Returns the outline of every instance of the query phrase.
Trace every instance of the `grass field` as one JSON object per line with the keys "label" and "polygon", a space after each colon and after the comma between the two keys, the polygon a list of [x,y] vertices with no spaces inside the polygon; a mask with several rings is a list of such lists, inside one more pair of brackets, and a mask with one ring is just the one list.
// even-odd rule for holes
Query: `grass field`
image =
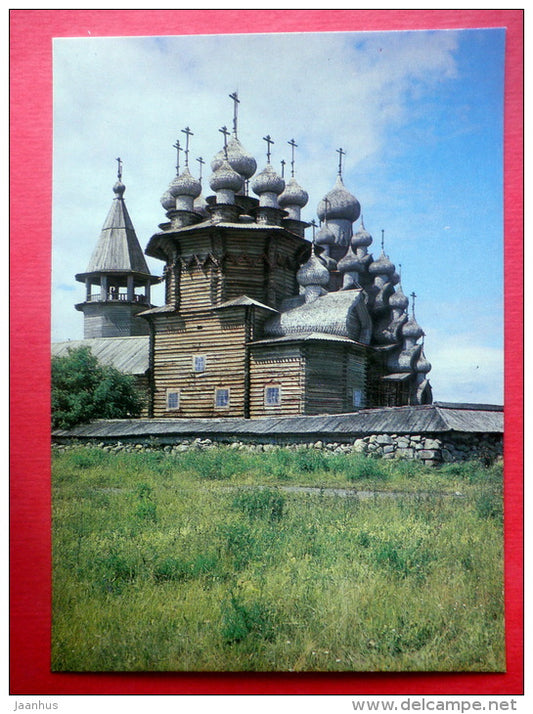
{"label": "grass field", "polygon": [[[53,671],[244,671],[501,671],[505,669],[503,607],[502,466],[484,467],[476,463],[426,468],[417,463],[368,459],[356,454],[340,455],[311,450],[291,451],[282,448],[261,454],[224,448],[169,454],[163,452],[110,454],[102,450],[82,447],[53,455]],[[371,490],[373,496],[353,494]]]}

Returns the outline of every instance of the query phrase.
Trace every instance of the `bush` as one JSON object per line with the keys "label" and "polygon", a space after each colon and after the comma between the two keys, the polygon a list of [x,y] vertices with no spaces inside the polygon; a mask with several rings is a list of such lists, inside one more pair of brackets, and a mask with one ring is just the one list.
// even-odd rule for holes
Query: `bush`
{"label": "bush", "polygon": [[88,347],[80,347],[75,349],[69,348],[67,356],[53,356],[51,366],[51,396],[52,428],[69,429],[78,424],[90,421],[96,418],[117,418],[138,416],[142,409],[142,400],[135,387],[134,378],[121,372],[110,366],[101,365]]}

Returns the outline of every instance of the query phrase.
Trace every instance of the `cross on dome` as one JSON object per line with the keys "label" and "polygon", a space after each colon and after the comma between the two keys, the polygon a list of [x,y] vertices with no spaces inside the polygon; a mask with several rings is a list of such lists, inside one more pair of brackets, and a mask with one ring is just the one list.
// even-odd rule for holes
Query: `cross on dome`
{"label": "cross on dome", "polygon": [[281,163],[281,177],[284,178],[285,167],[286,163],[284,159],[282,159],[280,163]]}
{"label": "cross on dome", "polygon": [[181,132],[186,134],[186,138],[185,159],[185,166],[189,167],[188,166],[189,143],[190,136],[191,136],[195,135],[193,133],[188,126],[184,129],[180,131],[183,131]]}
{"label": "cross on dome", "polygon": [[295,161],[294,160],[294,149],[298,146],[295,142],[294,138],[287,142],[291,147],[292,156],[291,161],[291,177],[295,178],[294,177],[294,165]]}
{"label": "cross on dome", "polygon": [[120,157],[117,157],[116,160],[118,164],[117,171],[117,176],[119,180],[119,182],[122,178],[122,169],[123,163]]}
{"label": "cross on dome", "polygon": [[226,126],[224,126],[218,131],[221,132],[224,136],[224,149],[225,159],[227,160],[228,156],[227,149],[227,137],[229,136],[230,132],[228,131]]}
{"label": "cross on dome", "polygon": [[238,104],[241,102],[238,98],[238,92],[236,91],[228,96],[233,100],[234,104],[233,130],[233,133],[236,139],[237,137],[237,131],[238,109]]}
{"label": "cross on dome", "polygon": [[316,220],[314,218],[310,221],[310,225],[312,226],[313,239],[312,241],[314,247],[315,237],[315,230],[317,226]]}
{"label": "cross on dome", "polygon": [[342,157],[346,155],[346,152],[341,148],[340,148],[336,150],[339,155],[339,162],[338,175],[342,177]]}
{"label": "cross on dome", "polygon": [[267,134],[267,136],[262,139],[267,142],[267,163],[270,163],[270,158],[271,154],[270,147],[274,142],[271,138],[269,134]]}
{"label": "cross on dome", "polygon": [[203,158],[201,157],[199,157],[196,159],[200,165],[200,172],[199,179],[201,182],[202,178],[202,172],[203,164],[205,164],[205,162]]}
{"label": "cross on dome", "polygon": [[177,159],[176,170],[178,176],[180,172],[180,151],[182,151],[182,149],[179,140],[176,140],[175,144],[173,144],[173,149],[174,147],[177,151]]}

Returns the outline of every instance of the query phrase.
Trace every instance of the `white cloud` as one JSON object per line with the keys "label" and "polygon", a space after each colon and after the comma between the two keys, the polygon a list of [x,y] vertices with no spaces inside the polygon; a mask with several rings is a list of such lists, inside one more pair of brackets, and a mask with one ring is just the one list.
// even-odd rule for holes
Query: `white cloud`
{"label": "white cloud", "polygon": [[432,369],[429,375],[433,390],[434,399],[438,401],[467,402],[503,404],[503,350],[478,343],[468,335],[462,334],[445,341],[432,342],[430,358]]}
{"label": "white cloud", "polygon": [[158,197],[171,177],[174,161],[172,145],[181,128],[188,124],[195,133],[191,151],[210,159],[221,146],[219,127],[231,123],[231,106],[227,94],[237,88],[242,100],[240,108],[240,135],[246,147],[260,159],[265,153],[261,137],[270,132],[276,142],[273,155],[275,162],[288,158],[287,140],[294,136],[299,144],[298,173],[310,189],[313,210],[334,179],[337,157],[334,150],[340,146],[347,150],[346,169],[348,173],[365,158],[385,149],[391,127],[405,119],[413,81],[426,86],[454,74],[455,33],[411,33],[374,34],[312,34],[192,37],[156,39],[93,39],[56,41],[56,152],[58,181],[65,177],[83,182],[94,197],[111,158],[120,153],[127,157],[127,170],[136,172]]}

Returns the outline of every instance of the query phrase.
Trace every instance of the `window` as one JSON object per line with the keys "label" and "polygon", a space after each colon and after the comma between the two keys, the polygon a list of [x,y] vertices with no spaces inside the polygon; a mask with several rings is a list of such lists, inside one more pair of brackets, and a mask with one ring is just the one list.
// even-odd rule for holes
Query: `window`
{"label": "window", "polygon": [[361,389],[355,388],[353,390],[353,406],[356,407],[361,407],[363,403],[363,394]]}
{"label": "window", "polygon": [[197,373],[201,373],[205,371],[205,364],[206,360],[205,355],[193,355],[192,365],[193,371]]}
{"label": "window", "polygon": [[217,388],[215,392],[215,408],[229,408],[230,404],[230,392],[229,388]]}
{"label": "window", "polygon": [[281,404],[281,389],[280,385],[269,385],[265,387],[264,400],[265,406],[277,406]]}
{"label": "window", "polygon": [[166,406],[167,410],[176,410],[180,408],[180,395],[179,391],[175,391],[167,390],[166,397]]}

